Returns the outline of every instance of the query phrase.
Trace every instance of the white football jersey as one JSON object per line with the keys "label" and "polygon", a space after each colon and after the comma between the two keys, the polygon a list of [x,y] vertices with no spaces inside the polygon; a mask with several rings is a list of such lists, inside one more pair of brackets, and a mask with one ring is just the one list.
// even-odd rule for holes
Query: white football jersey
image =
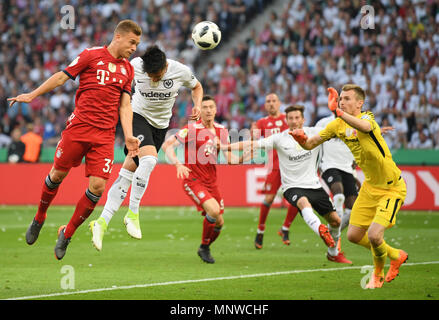
{"label": "white football jersey", "polygon": [[190,68],[177,61],[167,59],[168,65],[167,71],[159,82],[153,82],[143,69],[143,60],[139,56],[130,61],[135,70],[134,80],[135,84],[134,93],[132,97],[132,107],[133,111],[141,115],[154,127],[161,129],[168,128],[172,114],[172,109],[181,86],[192,89],[197,85],[198,81],[190,69]]}
{"label": "white football jersey", "polygon": [[[257,146],[263,148],[268,149],[276,149],[279,157],[279,166],[281,174],[282,190],[283,192],[290,188],[296,188],[317,189],[322,187],[317,172],[320,159],[321,149],[321,145],[311,150],[305,150],[288,134],[289,129],[280,133],[272,135],[266,138],[259,140]],[[310,127],[304,127],[303,129],[309,137],[315,135],[320,131],[318,128]]]}
{"label": "white football jersey", "polygon": [[[352,153],[344,142],[338,138],[333,138],[323,143],[323,153],[320,165],[320,168],[322,173],[329,169],[338,169],[348,173],[353,174],[354,169],[352,168],[352,164],[354,160]],[[316,123],[315,127],[321,130],[326,127],[326,125],[335,119],[335,115],[330,115],[330,116],[323,118]]]}

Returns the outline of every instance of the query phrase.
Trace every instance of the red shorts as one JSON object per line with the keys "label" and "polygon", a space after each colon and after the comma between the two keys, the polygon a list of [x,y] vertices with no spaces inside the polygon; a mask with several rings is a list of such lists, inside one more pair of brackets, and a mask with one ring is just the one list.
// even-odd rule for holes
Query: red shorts
{"label": "red shorts", "polygon": [[114,154],[114,145],[115,129],[104,129],[95,127],[83,122],[76,118],[71,116],[67,122],[66,129],[62,132],[61,139],[58,143],[55,154],[54,161],[54,168],[61,171],[69,171],[72,167],[76,167],[80,165],[85,155],[85,173],[85,177],[93,176],[100,177],[107,180],[110,176],[113,164]]}
{"label": "red shorts", "polygon": [[184,180],[183,184],[183,188],[185,192],[189,197],[195,204],[199,212],[200,210],[203,217],[206,214],[202,206],[204,202],[208,200],[213,198],[217,201],[220,206],[220,214],[224,214],[224,202],[222,197],[219,192],[217,185],[206,185],[198,181],[194,182],[195,181]]}
{"label": "red shorts", "polygon": [[280,170],[278,169],[272,169],[270,173],[266,176],[266,179],[262,190],[262,194],[277,194],[277,192],[281,185],[281,177]]}

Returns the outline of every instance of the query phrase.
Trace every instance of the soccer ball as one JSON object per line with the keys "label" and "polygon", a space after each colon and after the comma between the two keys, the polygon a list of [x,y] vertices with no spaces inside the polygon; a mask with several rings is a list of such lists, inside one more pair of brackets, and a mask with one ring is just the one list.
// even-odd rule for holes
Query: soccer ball
{"label": "soccer ball", "polygon": [[193,29],[192,34],[192,38],[195,44],[199,49],[204,50],[210,50],[215,48],[219,43],[221,39],[221,32],[218,26],[214,23],[210,21],[202,21],[196,25]]}

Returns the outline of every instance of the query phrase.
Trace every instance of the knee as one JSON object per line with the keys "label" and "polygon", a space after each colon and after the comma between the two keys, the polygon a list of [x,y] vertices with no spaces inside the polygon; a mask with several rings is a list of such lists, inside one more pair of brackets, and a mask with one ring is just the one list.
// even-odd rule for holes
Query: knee
{"label": "knee", "polygon": [[90,183],[89,188],[90,191],[94,194],[98,196],[100,196],[104,193],[105,189],[105,182],[99,181],[100,182],[96,182]]}
{"label": "knee", "polygon": [[52,169],[49,174],[50,180],[54,183],[61,183],[65,177],[66,177],[68,172],[65,172],[57,170],[53,168]]}
{"label": "knee", "polygon": [[306,197],[302,196],[297,202],[297,205],[300,210],[303,210],[303,208],[310,207],[311,207],[311,205]]}
{"label": "knee", "polygon": [[205,206],[204,208],[206,213],[209,217],[214,218],[216,221],[217,224],[221,217],[220,212],[221,210],[219,205],[217,204],[210,203],[209,206]]}
{"label": "knee", "polygon": [[354,232],[350,232],[348,229],[347,235],[347,239],[351,242],[356,244],[360,242],[363,236],[364,235],[360,235]]}
{"label": "knee", "polygon": [[377,232],[376,232],[369,230],[368,235],[369,242],[370,242],[373,247],[377,247],[382,243],[382,239],[381,235]]}
{"label": "knee", "polygon": [[331,188],[331,192],[335,195],[336,194],[344,194],[344,191],[343,186],[340,182],[336,182],[332,184],[330,190]]}
{"label": "knee", "polygon": [[213,217],[214,218],[218,221],[219,221],[221,215],[220,214],[220,210],[219,206],[214,208],[213,208],[208,212],[209,216]]}
{"label": "knee", "polygon": [[276,195],[268,194],[265,196],[264,203],[265,205],[270,206],[271,206],[272,202],[273,203],[275,196]]}

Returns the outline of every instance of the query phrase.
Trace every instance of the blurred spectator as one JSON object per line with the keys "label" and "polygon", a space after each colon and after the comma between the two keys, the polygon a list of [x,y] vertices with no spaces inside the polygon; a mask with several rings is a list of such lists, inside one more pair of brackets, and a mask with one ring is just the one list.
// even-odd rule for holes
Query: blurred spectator
{"label": "blurred spectator", "polygon": [[432,106],[429,104],[425,95],[421,95],[420,98],[419,104],[417,104],[417,107],[414,112],[415,112],[416,123],[420,123],[427,127],[430,125],[432,114]]}
{"label": "blurred spectator", "polygon": [[23,155],[23,161],[28,162],[34,163],[39,161],[41,150],[43,140],[41,136],[34,132],[34,126],[31,122],[27,126],[27,133],[21,136],[21,140],[25,145],[25,151]]}
{"label": "blurred spectator", "polygon": [[433,139],[434,144],[436,145],[436,149],[439,149],[439,116],[435,116],[431,124],[430,128]]}
{"label": "blurred spectator", "polygon": [[398,148],[407,148],[408,144],[407,139],[408,127],[406,119],[400,112],[398,112],[393,123],[393,126],[398,138],[398,141],[395,147]]}
{"label": "blurred spectator", "polygon": [[259,105],[255,102],[253,102],[250,107],[250,109],[251,110],[247,111],[247,117],[249,122],[251,123],[255,122],[265,116],[264,111],[263,113]]}
{"label": "blurred spectator", "polygon": [[10,144],[12,140],[10,136],[9,136],[4,133],[3,134],[3,129],[1,125],[0,126],[0,148],[2,148],[6,147]]}
{"label": "blurred spectator", "polygon": [[63,87],[59,87],[55,89],[54,94],[51,95],[49,102],[51,108],[55,110],[57,110],[62,106],[68,107],[72,101],[71,100],[69,96],[65,93]]}
{"label": "blurred spectator", "polygon": [[[390,150],[398,148],[399,143],[398,138],[398,134],[395,130],[391,130],[383,134],[384,141],[385,139],[387,145]],[[391,127],[389,119],[387,117],[383,117],[383,119],[381,123],[381,127]]]}
{"label": "blurred spectator", "polygon": [[428,149],[433,148],[433,143],[432,139],[429,138],[429,133],[428,129],[423,126],[422,124],[418,124],[417,127],[417,131],[413,133],[408,147],[411,149]]}
{"label": "blurred spectator", "polygon": [[17,129],[12,130],[11,135],[12,142],[10,143],[8,147],[7,158],[9,163],[13,163],[22,162],[23,160],[23,156],[25,152],[25,144],[20,140],[21,136],[21,131],[19,128],[15,128]]}

